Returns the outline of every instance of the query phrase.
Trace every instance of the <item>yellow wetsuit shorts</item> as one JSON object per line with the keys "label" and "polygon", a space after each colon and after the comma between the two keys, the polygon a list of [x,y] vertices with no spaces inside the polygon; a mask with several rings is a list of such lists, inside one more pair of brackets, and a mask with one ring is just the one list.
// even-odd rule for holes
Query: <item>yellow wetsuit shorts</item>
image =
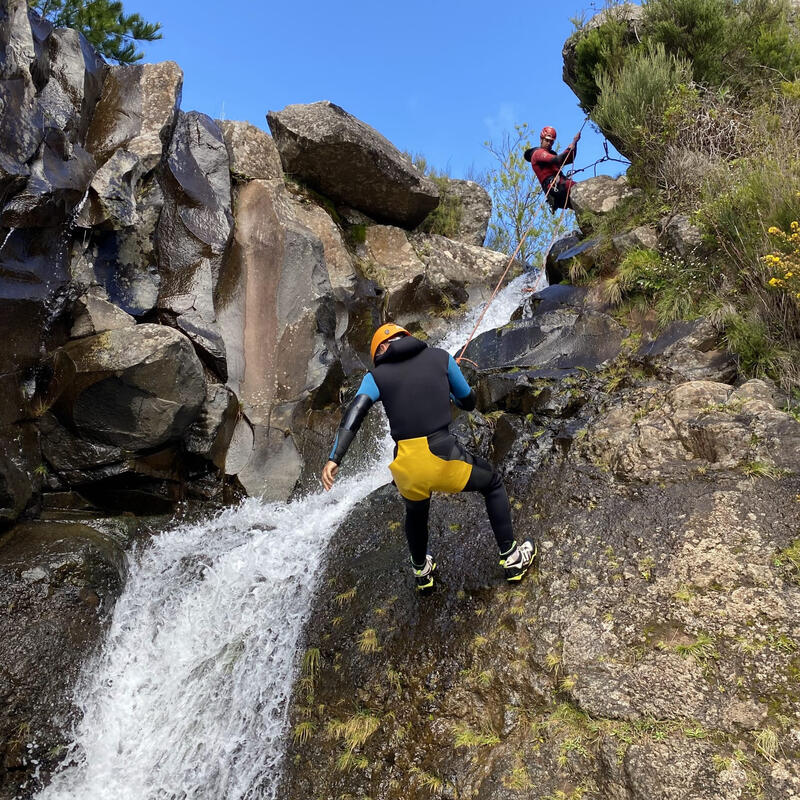
{"label": "yellow wetsuit shorts", "polygon": [[396,485],[401,495],[408,500],[415,501],[425,500],[435,491],[458,493],[465,489],[473,471],[474,458],[468,453],[448,431],[444,430],[422,437],[398,440],[395,457],[389,466]]}

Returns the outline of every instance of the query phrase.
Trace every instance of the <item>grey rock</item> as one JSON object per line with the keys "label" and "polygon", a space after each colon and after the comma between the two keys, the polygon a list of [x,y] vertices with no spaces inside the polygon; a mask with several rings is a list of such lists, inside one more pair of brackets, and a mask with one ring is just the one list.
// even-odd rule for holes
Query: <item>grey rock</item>
{"label": "grey rock", "polygon": [[492,211],[492,202],[489,193],[481,186],[473,181],[453,179],[449,179],[447,185],[447,191],[457,197],[460,201],[461,215],[458,230],[451,238],[464,243],[483,247]]}
{"label": "grey rock", "polygon": [[600,175],[586,180],[577,182],[570,192],[571,202],[577,216],[582,231],[586,232],[591,230],[591,225],[586,214],[602,215],[611,212],[619,203],[641,195],[641,189],[630,187],[624,175],[615,179],[605,175]]}
{"label": "grey rock", "polygon": [[133,327],[136,323],[135,319],[113,304],[95,295],[86,294],[79,298],[73,310],[73,325],[69,335],[73,338],[98,334],[110,330]]}
{"label": "grey rock", "polygon": [[222,133],[216,124],[206,115],[192,112],[186,114],[181,113],[170,148],[163,180],[164,204],[158,226],[158,263],[162,278],[158,307],[178,313],[193,309],[205,317],[208,323],[214,322],[213,296],[223,257],[233,226],[231,190],[228,155]]}
{"label": "grey rock", "polygon": [[281,178],[283,174],[279,153],[272,137],[264,131],[247,122],[225,121],[217,121],[222,131],[229,156],[231,173],[236,180],[244,181],[256,179],[263,179],[267,180]]}
{"label": "grey rock", "polygon": [[321,193],[335,201],[361,210],[377,221],[411,228],[419,224],[438,203],[439,195],[435,184],[416,169],[408,158],[401,153],[381,134],[332,103],[326,101],[307,105],[291,105],[279,112],[268,112],[267,119],[280,154],[284,170],[287,174],[296,176]]}
{"label": "grey rock", "polygon": [[475,338],[466,349],[465,356],[479,365],[480,370],[515,367],[535,368],[541,370],[571,370],[576,368],[593,369],[618,354],[625,330],[609,316],[593,311],[580,312],[570,309],[558,309],[537,314],[530,319],[512,322],[501,328],[486,332]]}
{"label": "grey rock", "polygon": [[224,340],[216,324],[207,322],[204,315],[194,310],[178,315],[175,322],[176,326],[192,341],[201,357],[223,380],[227,380],[227,364]]}
{"label": "grey rock", "polygon": [[255,437],[253,427],[243,414],[239,414],[225,458],[224,469],[227,475],[236,475],[246,467],[252,455]]}
{"label": "grey rock", "polygon": [[702,249],[703,244],[701,231],[691,223],[687,216],[682,214],[675,214],[662,220],[659,224],[660,237],[665,246],[682,257],[687,258],[699,254]]}
{"label": "grey rock", "polygon": [[667,381],[678,382],[697,380],[708,380],[722,382],[731,382],[737,373],[736,360],[727,352],[719,348],[719,333],[709,321],[703,318],[689,322],[679,321],[670,323],[654,341],[643,344],[638,350],[637,357],[660,378]]}
{"label": "grey rock", "polygon": [[625,233],[617,235],[612,237],[612,244],[617,255],[621,257],[631,250],[636,249],[649,249],[653,250],[657,249],[658,241],[657,231],[651,226],[639,226]]}
{"label": "grey rock", "polygon": [[49,127],[44,133],[42,143],[36,158],[30,164],[30,175],[22,190],[5,203],[0,214],[0,224],[9,227],[44,227],[67,219],[84,194],[95,169],[94,159],[77,143],[70,142],[65,132]]}
{"label": "grey rock", "polygon": [[335,318],[324,248],[319,238],[298,220],[296,209],[281,181],[256,181],[244,185],[239,192],[234,243],[219,282],[215,304],[227,355],[228,383],[241,399],[252,423],[267,425],[273,403],[305,398],[320,385],[322,378],[310,367],[318,357],[333,363],[333,339]]}
{"label": "grey rock", "polygon": [[46,414],[39,422],[41,438],[42,453],[48,464],[70,485],[90,483],[130,471],[132,467],[132,454],[119,447],[88,440],[76,435],[63,426],[53,414]]}
{"label": "grey rock", "polygon": [[41,464],[40,446],[37,431],[30,425],[25,424],[0,427],[0,442],[3,446],[0,450],[0,524],[16,520],[32,500],[40,487],[41,479],[35,472]]}
{"label": "grey rock", "polygon": [[70,342],[59,351],[59,384],[65,387],[59,402],[59,412],[70,422],[83,438],[132,450],[146,450],[180,438],[199,410],[205,398],[205,380],[202,367],[188,339],[177,331],[160,325],[142,324],[135,327],[110,331]]}
{"label": "grey rock", "polygon": [[237,473],[237,478],[249,495],[262,498],[267,501],[284,501],[288,499],[301,475],[303,462],[291,436],[278,429],[256,424],[254,428],[254,440],[253,451],[246,466]]}
{"label": "grey rock", "polygon": [[212,462],[218,469],[225,469],[229,448],[238,422],[239,412],[238,400],[231,390],[219,384],[209,384],[207,388],[207,396],[195,420],[188,429],[185,436],[185,445],[188,452],[201,456]]}
{"label": "grey rock", "polygon": [[606,466],[620,479],[646,481],[689,474],[698,468],[702,473],[744,469],[750,464],[762,464],[772,469],[796,471],[800,465],[800,425],[790,415],[775,408],[772,402],[751,396],[751,387],[738,389],[723,383],[708,381],[692,381],[678,385],[662,396],[651,392],[631,400],[636,405],[623,404],[608,411],[589,432],[582,446],[593,461]]}
{"label": "grey rock", "polygon": [[183,73],[173,61],[154,64],[111,67],[106,78],[101,98],[96,107],[87,136],[86,146],[100,167],[119,149],[123,149],[140,158],[143,174],[150,172],[159,164],[171,137],[180,103]]}
{"label": "grey rock", "polygon": [[43,44],[47,54],[47,81],[40,94],[42,113],[48,124],[66,133],[72,142],[84,142],[95,107],[101,96],[103,86],[109,67],[80,32],[67,28],[55,28],[47,37]]}

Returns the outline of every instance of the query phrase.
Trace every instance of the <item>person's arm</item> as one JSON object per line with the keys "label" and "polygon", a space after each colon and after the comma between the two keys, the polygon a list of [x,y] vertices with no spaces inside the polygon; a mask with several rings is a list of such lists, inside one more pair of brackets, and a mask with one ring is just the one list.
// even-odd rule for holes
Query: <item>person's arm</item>
{"label": "person's arm", "polygon": [[322,473],[322,482],[325,489],[330,490],[337,474],[339,465],[344,457],[369,410],[380,397],[380,393],[372,375],[368,373],[363,379],[355,397],[346,410],[341,422],[327,462]]}
{"label": "person's arm", "polygon": [[463,410],[470,411],[474,409],[476,404],[476,395],[474,389],[471,389],[454,358],[450,354],[448,364],[448,379],[453,400],[456,405]]}

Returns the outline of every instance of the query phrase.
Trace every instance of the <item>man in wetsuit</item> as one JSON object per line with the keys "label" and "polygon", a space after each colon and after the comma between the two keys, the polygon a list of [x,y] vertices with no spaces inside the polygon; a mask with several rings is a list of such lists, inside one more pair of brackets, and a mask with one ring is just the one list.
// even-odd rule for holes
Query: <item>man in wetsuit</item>
{"label": "man in wetsuit", "polygon": [[563,166],[573,163],[575,158],[577,143],[580,138],[580,132],[575,136],[571,144],[561,153],[556,153],[553,147],[556,137],[556,130],[550,126],[545,126],[540,133],[540,148],[528,148],[524,153],[524,159],[530,163],[545,193],[552,213],[559,209],[572,208],[570,197],[570,191],[575,182],[563,175],[562,170]]}
{"label": "man in wetsuit", "polygon": [[395,457],[389,467],[406,507],[405,528],[417,589],[431,590],[436,563],[427,550],[431,491],[457,492],[477,491],[483,494],[490,522],[500,553],[500,562],[508,581],[519,581],[532,564],[536,553],[535,546],[529,540],[517,545],[513,535],[509,501],[501,478],[488,461],[467,452],[449,431],[451,398],[463,410],[475,408],[475,397],[452,356],[442,349],[429,347],[400,326],[389,323],[378,328],[372,339],[371,353],[375,366],[363,379],[354,399],[345,412],[327,463],[322,471],[322,483],[327,491],[332,487],[339,465],[368,411],[377,400],[382,401],[388,418],[392,437],[396,443]]}

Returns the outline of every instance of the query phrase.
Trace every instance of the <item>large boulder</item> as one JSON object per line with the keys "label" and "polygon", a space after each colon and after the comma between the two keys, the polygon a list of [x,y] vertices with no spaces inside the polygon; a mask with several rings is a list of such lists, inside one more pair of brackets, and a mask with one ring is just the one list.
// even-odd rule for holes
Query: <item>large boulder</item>
{"label": "large boulder", "polygon": [[492,202],[489,193],[481,186],[473,181],[453,179],[447,179],[447,192],[457,198],[460,209],[458,229],[450,238],[464,243],[482,247],[485,240],[492,211]]}
{"label": "large boulder", "polygon": [[95,168],[94,159],[82,147],[90,116],[101,90],[107,66],[80,34],[67,30],[54,31],[52,26],[27,10],[27,4],[13,0],[0,21],[0,48],[3,64],[0,70],[0,108],[5,108],[0,125],[0,225],[26,227],[54,224],[64,220],[83,195]]}
{"label": "large boulder", "polygon": [[476,363],[481,370],[516,367],[546,372],[571,371],[578,369],[592,369],[615,357],[619,352],[626,330],[608,315],[592,311],[582,311],[568,307],[538,312],[527,319],[518,320],[480,335],[472,341],[465,352],[465,357]]}
{"label": "large boulder", "polygon": [[5,534],[0,545],[0,602],[5,611],[0,618],[0,658],[3,702],[0,706],[0,793],[5,798],[31,796],[39,782],[60,758],[70,739],[70,721],[75,718],[74,687],[81,669],[100,642],[109,614],[124,583],[126,549],[132,542],[137,521],[128,517],[87,523],[56,521],[20,523]]}
{"label": "large boulder", "polygon": [[637,352],[637,359],[662,379],[675,382],[683,382],[697,380],[709,380],[729,383],[737,375],[736,361],[731,354],[720,348],[718,332],[708,320],[703,318],[692,321],[676,321],[671,323],[652,341],[644,343]]}
{"label": "large boulder", "polygon": [[614,209],[622,202],[642,195],[641,190],[630,186],[625,175],[615,178],[605,175],[600,175],[577,183],[572,189],[570,195],[572,206],[576,213],[581,230],[585,233],[591,231],[591,216],[607,214]]}
{"label": "large boulder", "polygon": [[281,178],[283,173],[279,154],[274,141],[268,134],[250,123],[234,121],[217,121],[222,131],[230,160],[230,172],[235,180],[242,181],[257,179],[267,180]]}
{"label": "large boulder", "polygon": [[698,380],[680,384],[663,396],[645,392],[612,409],[593,427],[581,446],[593,461],[611,470],[618,479],[632,481],[650,481],[687,474],[694,469],[704,473],[739,469],[744,473],[777,477],[785,472],[794,473],[800,466],[800,425],[788,414],[775,408],[770,389],[761,381],[749,381],[738,388],[719,382]]}
{"label": "large boulder", "polygon": [[75,245],[72,257],[72,279],[83,292],[97,283],[103,287],[110,301],[134,316],[141,316],[155,309],[161,280],[154,240],[164,202],[158,173],[175,128],[182,89],[183,73],[174,61],[162,63],[111,68],[87,135],[87,148],[98,164],[85,201],[76,218],[76,225],[92,231]]}
{"label": "large boulder", "polygon": [[176,316],[176,325],[192,340],[206,360],[223,380],[228,377],[224,343],[217,326],[213,298],[223,259],[233,227],[232,199],[228,151],[221,131],[212,119],[196,111],[180,116],[170,148],[161,184],[164,194],[164,203],[158,225],[158,263],[161,277],[158,306]]}
{"label": "large boulder", "polygon": [[58,383],[64,388],[57,407],[59,414],[85,439],[136,451],[146,450],[179,439],[197,414],[206,396],[205,379],[202,366],[188,339],[177,331],[164,326],[143,324],[134,327],[113,330],[69,342],[57,353]]}
{"label": "large boulder", "polygon": [[[219,280],[215,301],[227,355],[228,383],[240,399],[244,415],[235,429],[225,469],[236,473],[249,493],[272,499],[286,499],[303,466],[292,433],[297,433],[292,424],[279,421],[278,407],[310,399],[333,373],[338,358],[334,342],[336,313],[323,241],[300,221],[306,217],[280,180],[254,180],[239,188],[233,244]],[[280,481],[276,483],[275,468],[282,470]]]}
{"label": "large boulder", "polygon": [[[365,276],[375,282],[382,292],[385,311],[390,318],[405,326],[419,327],[432,336],[442,335],[449,319],[468,303],[475,305],[488,298],[498,279],[508,264],[508,257],[501,253],[434,234],[411,233],[394,226],[371,225],[366,227],[364,241],[358,251]],[[525,266],[519,261],[514,266],[518,272]]]}
{"label": "large boulder", "polygon": [[284,171],[306,183],[319,192],[337,202],[359,209],[378,221],[410,228],[418,225],[439,202],[439,193],[434,183],[418,171],[407,157],[378,132],[332,103],[325,101],[306,105],[291,105],[279,112],[269,112],[267,119],[280,153]]}
{"label": "large boulder", "polygon": [[87,137],[86,146],[99,165],[104,164],[118,149],[129,151],[141,160],[143,172],[148,172],[157,166],[172,135],[181,98],[183,73],[176,63],[170,61],[154,64],[112,67],[107,77],[102,96],[95,111]]}

